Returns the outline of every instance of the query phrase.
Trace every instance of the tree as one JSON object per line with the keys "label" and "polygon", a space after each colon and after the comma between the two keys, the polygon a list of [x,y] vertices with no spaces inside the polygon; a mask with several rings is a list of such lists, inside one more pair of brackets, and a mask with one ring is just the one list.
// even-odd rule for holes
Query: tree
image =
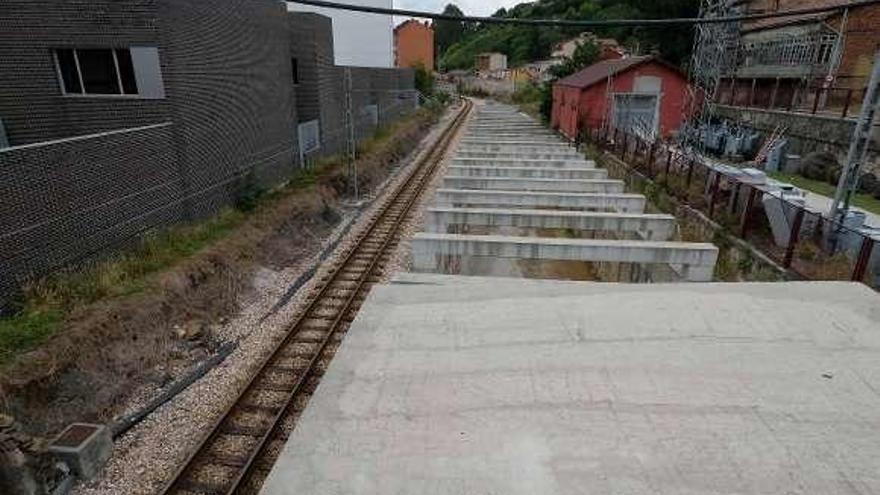
{"label": "tree", "polygon": [[552,86],[559,79],[571,75],[584,68],[594,64],[598,61],[600,54],[600,49],[598,45],[592,42],[586,42],[578,46],[575,50],[571,58],[566,58],[562,64],[550,68],[549,71],[553,79],[542,86],[542,99],[540,109],[541,114],[545,119],[549,120],[552,112]]}
{"label": "tree", "polygon": [[431,96],[434,92],[434,79],[432,71],[424,66],[423,64],[419,63],[414,67],[415,71],[415,88],[425,96]]}
{"label": "tree", "polygon": [[598,61],[600,54],[600,47],[591,41],[578,45],[571,57],[564,60],[562,64],[550,68],[550,73],[554,80],[568,76],[588,66],[592,65]]}
{"label": "tree", "polygon": [[[434,31],[436,50],[436,54],[442,54],[446,52],[450,46],[462,40],[465,35],[466,27],[464,21],[437,20],[434,24]],[[442,14],[457,17],[464,17],[464,13],[455,5],[451,3],[444,8]]]}

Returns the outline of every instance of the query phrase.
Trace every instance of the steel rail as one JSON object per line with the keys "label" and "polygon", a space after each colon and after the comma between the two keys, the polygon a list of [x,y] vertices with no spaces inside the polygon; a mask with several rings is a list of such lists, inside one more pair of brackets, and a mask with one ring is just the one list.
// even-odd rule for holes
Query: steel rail
{"label": "steel rail", "polygon": [[[357,237],[354,245],[349,248],[341,262],[336,262],[332,272],[321,279],[322,285],[290,326],[286,335],[269,356],[265,358],[238,395],[236,399],[213,424],[161,492],[167,494],[187,491],[205,493],[236,493],[250,476],[271,440],[290,413],[291,408],[316,370],[334,336],[343,328],[347,318],[358,309],[362,292],[370,287],[370,281],[397,235],[400,227],[430,181],[450,142],[474,105],[467,99],[460,112],[444,130],[389,199],[383,203],[365,231]],[[248,448],[249,454],[228,486],[210,486],[190,479],[203,460],[205,465],[221,465],[229,468],[229,463],[212,463],[210,451],[213,442],[225,434],[223,428],[252,391],[259,390],[256,384],[272,371],[273,365],[301,332],[303,323],[314,318],[313,313],[320,305],[337,282],[353,282],[339,277],[352,270],[351,263],[358,254],[363,254],[367,241],[375,241],[376,233],[381,227],[387,230],[380,234],[379,247],[371,247],[371,257],[365,268],[360,268],[354,288],[343,289],[348,293],[343,304],[337,311],[315,351],[302,371],[255,445]]]}

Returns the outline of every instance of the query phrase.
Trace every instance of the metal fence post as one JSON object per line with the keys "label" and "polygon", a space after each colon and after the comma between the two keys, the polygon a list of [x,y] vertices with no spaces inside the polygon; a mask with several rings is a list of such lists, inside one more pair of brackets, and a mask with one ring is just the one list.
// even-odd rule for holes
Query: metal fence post
{"label": "metal fence post", "polygon": [[802,208],[798,208],[795,218],[792,225],[783,263],[784,268],[790,268],[792,263],[794,252],[799,239],[799,235],[805,214],[805,210]]}
{"label": "metal fence post", "polygon": [[855,264],[852,276],[852,281],[860,282],[863,281],[874,247],[874,241],[871,237],[865,236],[860,249],[856,264]]}
{"label": "metal fence post", "polygon": [[752,211],[757,198],[758,190],[753,186],[749,186],[750,190],[742,216],[740,228],[740,237],[744,239],[746,238],[747,233],[751,218]]}
{"label": "metal fence post", "polygon": [[737,181],[734,188],[729,207],[729,212],[731,215],[735,214],[738,201],[739,201],[739,196],[742,184],[741,182]]}
{"label": "metal fence post", "polygon": [[665,176],[667,183],[669,177],[673,153],[671,148],[667,148],[667,157],[665,171]]}
{"label": "metal fence post", "polygon": [[689,189],[691,185],[693,170],[695,163],[695,158],[691,157],[688,167],[688,171],[686,181],[686,188]]}
{"label": "metal fence post", "polygon": [[708,214],[709,218],[713,217],[717,197],[717,193],[720,186],[721,173],[717,171],[714,171],[715,177],[712,182],[709,207]]}

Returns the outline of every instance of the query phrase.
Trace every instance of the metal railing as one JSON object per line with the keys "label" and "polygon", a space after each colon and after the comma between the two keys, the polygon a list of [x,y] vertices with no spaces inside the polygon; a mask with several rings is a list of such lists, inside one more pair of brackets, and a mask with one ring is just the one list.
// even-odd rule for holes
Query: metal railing
{"label": "metal railing", "polygon": [[717,98],[717,104],[731,106],[784,111],[831,117],[847,118],[857,116],[859,105],[866,95],[866,88],[833,87],[822,85],[815,85],[804,87],[789,87],[759,88],[748,79],[727,79],[721,82],[722,89]]}
{"label": "metal railing", "polygon": [[659,140],[647,141],[636,135],[614,128],[583,130],[578,137],[578,144],[583,142],[615,155],[620,161],[610,160],[607,165],[610,175],[626,181],[631,188],[642,191],[661,190],[681,203],[700,211],[732,234],[748,242],[765,255],[789,271],[793,276],[807,280],[845,280],[858,281],[880,291],[880,228],[874,234],[832,220],[800,204],[796,197],[777,185],[755,183],[752,174],[728,165],[706,163],[696,156],[682,152],[675,144]]}

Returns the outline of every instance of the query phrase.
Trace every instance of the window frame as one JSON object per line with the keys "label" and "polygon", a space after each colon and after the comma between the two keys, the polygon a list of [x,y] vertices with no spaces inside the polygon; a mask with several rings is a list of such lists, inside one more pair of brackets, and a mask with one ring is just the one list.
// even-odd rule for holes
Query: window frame
{"label": "window frame", "polygon": [[[52,49],[52,55],[55,67],[57,79],[61,90],[61,96],[72,98],[116,98],[139,99],[152,99],[141,94],[141,88],[137,86],[137,69],[133,67],[135,82],[138,92],[136,93],[125,93],[117,52],[119,50],[128,50],[130,54],[131,47],[127,46],[99,47],[86,46],[84,47],[57,47]],[[116,78],[117,87],[120,92],[112,94],[92,93],[87,93],[79,57],[79,50],[94,50],[109,50],[112,55],[113,62]],[[76,69],[76,76],[80,86],[81,92],[68,92],[64,79],[58,52],[61,50],[70,50],[73,55],[74,64]]]}

